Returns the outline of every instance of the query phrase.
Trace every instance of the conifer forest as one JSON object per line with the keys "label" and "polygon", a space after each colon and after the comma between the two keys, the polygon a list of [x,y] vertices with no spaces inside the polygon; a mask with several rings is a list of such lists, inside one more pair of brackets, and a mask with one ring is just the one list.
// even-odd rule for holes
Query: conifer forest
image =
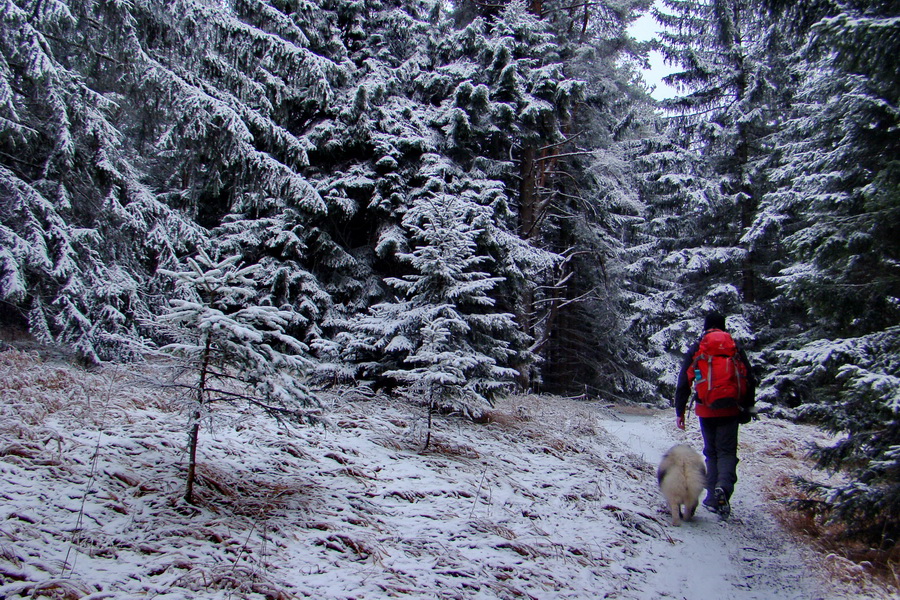
{"label": "conifer forest", "polygon": [[[325,409],[316,401],[316,389],[352,383],[413,390],[430,408],[477,417],[500,395],[515,389],[617,402],[671,403],[681,355],[696,338],[707,311],[720,310],[757,369],[760,404],[842,435],[814,452],[820,467],[851,474],[838,487],[807,480],[803,506],[844,524],[848,535],[890,550],[900,537],[900,54],[900,3],[896,0],[451,0],[0,0],[0,326],[72,349],[83,363],[142,360],[159,352],[191,362],[199,371],[198,405],[216,377],[229,379],[233,397],[314,423]],[[679,96],[656,102],[640,75],[651,47],[664,53]],[[658,40],[638,43],[627,27],[650,10],[662,25]]]}

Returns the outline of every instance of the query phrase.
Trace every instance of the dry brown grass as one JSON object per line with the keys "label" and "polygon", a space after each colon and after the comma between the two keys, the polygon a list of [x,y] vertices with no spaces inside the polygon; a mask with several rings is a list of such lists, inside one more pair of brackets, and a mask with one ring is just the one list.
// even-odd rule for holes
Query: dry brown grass
{"label": "dry brown grass", "polygon": [[210,590],[227,590],[240,596],[252,593],[259,594],[272,600],[291,600],[298,597],[271,581],[259,570],[241,565],[226,565],[209,567],[200,565],[184,565],[180,568],[186,568],[188,572],[175,580],[175,584],[198,592],[206,592]]}
{"label": "dry brown grass", "polygon": [[244,472],[228,471],[209,464],[199,463],[197,471],[199,485],[197,489],[198,504],[215,511],[252,518],[258,518],[304,503],[316,486],[311,484],[295,481],[273,481]]}
{"label": "dry brown grass", "polygon": [[448,442],[440,439],[432,438],[431,444],[422,454],[433,454],[440,455],[452,458],[475,459],[480,458],[480,454],[472,447],[465,444]]}
{"label": "dry brown grass", "polygon": [[358,537],[340,533],[335,533],[319,541],[316,545],[322,545],[327,549],[341,553],[354,555],[358,561],[364,561],[371,559],[373,563],[378,564],[388,555],[376,542]]}
{"label": "dry brown grass", "polygon": [[802,510],[780,499],[810,500],[809,496],[795,485],[793,478],[782,474],[766,489],[767,497],[772,500],[775,514],[786,530],[811,547],[819,554],[825,557],[823,565],[832,578],[846,584],[851,584],[868,593],[878,594],[886,598],[900,598],[900,548],[896,547],[888,551],[882,551],[847,539],[845,528],[837,524],[827,522],[824,516],[808,510]]}
{"label": "dry brown grass", "polygon": [[652,408],[641,405],[632,405],[622,403],[624,404],[619,404],[613,405],[616,412],[626,415],[643,416],[652,416],[662,412],[668,412],[668,409],[662,409]]}
{"label": "dry brown grass", "polygon": [[5,592],[11,595],[17,595],[21,597],[42,598],[52,598],[60,600],[77,600],[84,597],[99,598],[107,598],[112,596],[106,595],[97,595],[95,588],[81,581],[70,579],[51,579],[40,582],[23,582],[19,584],[7,586]]}
{"label": "dry brown grass", "polygon": [[528,420],[526,416],[519,414],[514,414],[507,411],[497,410],[490,410],[485,412],[475,421],[484,424],[490,424],[497,425],[504,428],[512,428],[520,426],[523,422]]}
{"label": "dry brown grass", "polygon": [[44,424],[49,416],[58,413],[66,414],[77,423],[102,427],[106,419],[116,419],[128,423],[133,422],[133,413],[151,407],[167,411],[175,410],[172,397],[158,388],[137,381],[119,366],[100,367],[89,371],[70,365],[45,360],[36,352],[25,352],[12,349],[0,352],[0,394],[4,399],[0,411],[23,425],[34,427]]}
{"label": "dry brown grass", "polygon": [[775,458],[783,458],[800,461],[804,460],[808,453],[808,449],[804,447],[796,440],[788,438],[780,438],[774,443],[763,449],[762,453]]}
{"label": "dry brown grass", "polygon": [[484,519],[472,519],[469,524],[473,529],[482,533],[489,533],[510,541],[515,539],[518,537],[514,531],[508,527],[490,520]]}

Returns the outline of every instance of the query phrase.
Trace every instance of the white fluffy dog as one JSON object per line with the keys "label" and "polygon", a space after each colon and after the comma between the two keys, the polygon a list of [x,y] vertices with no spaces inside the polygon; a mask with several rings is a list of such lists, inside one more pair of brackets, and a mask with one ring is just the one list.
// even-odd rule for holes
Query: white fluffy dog
{"label": "white fluffy dog", "polygon": [[699,502],[699,497],[706,487],[706,471],[703,459],[693,448],[685,444],[679,444],[674,446],[665,453],[660,463],[657,474],[660,489],[668,504],[674,526],[680,526],[682,519],[689,521],[693,518]]}

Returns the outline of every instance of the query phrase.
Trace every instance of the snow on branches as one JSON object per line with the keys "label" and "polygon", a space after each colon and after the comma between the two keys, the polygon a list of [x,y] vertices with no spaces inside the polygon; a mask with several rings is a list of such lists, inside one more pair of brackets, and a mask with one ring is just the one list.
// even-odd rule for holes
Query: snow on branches
{"label": "snow on branches", "polygon": [[158,318],[159,326],[175,340],[160,350],[183,361],[183,368],[195,377],[195,382],[182,383],[192,392],[190,443],[190,459],[186,499],[192,501],[193,480],[200,421],[208,416],[218,402],[248,403],[276,417],[315,423],[321,418],[318,401],[306,388],[305,381],[311,366],[306,346],[285,332],[296,314],[288,308],[253,305],[252,299],[256,293],[254,279],[259,269],[258,265],[239,266],[240,256],[234,256],[216,261],[201,251],[197,257],[188,259],[189,270],[161,272],[176,279],[181,297],[170,300],[170,310]]}

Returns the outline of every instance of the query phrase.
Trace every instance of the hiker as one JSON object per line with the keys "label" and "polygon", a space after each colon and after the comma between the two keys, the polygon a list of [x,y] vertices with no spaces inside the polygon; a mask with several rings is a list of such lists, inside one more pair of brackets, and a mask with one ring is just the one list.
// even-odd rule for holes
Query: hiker
{"label": "hiker", "polygon": [[755,401],[756,382],[750,363],[742,349],[737,348],[725,326],[725,316],[712,311],[705,318],[703,334],[686,352],[680,368],[675,395],[676,427],[683,430],[685,426],[685,412],[692,389],[704,444],[704,452],[707,471],[707,495],[702,504],[708,509],[719,514],[723,519],[730,515],[730,501],[737,479],[736,468],[739,461],[737,454],[739,425],[751,421],[751,409]]}

